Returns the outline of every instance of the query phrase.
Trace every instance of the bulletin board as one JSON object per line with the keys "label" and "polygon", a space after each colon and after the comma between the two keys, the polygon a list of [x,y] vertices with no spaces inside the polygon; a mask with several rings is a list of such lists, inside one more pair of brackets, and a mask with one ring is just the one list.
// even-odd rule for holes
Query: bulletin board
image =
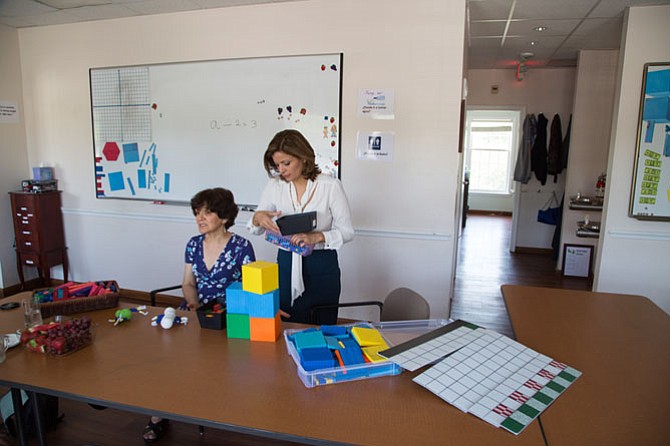
{"label": "bulletin board", "polygon": [[649,63],[644,66],[636,148],[635,163],[629,211],[629,215],[639,219],[662,220],[670,220],[670,62],[665,63]]}
{"label": "bulletin board", "polygon": [[289,128],[301,131],[315,150],[317,163],[323,172],[340,178],[340,162],[342,53],[314,55],[217,60],[134,66],[95,68],[89,69],[96,191],[97,198],[131,199],[164,202],[188,202],[195,193],[205,188],[224,187],[233,191],[238,205],[252,207],[257,204],[268,178],[263,166],[263,155],[269,142],[278,131]]}

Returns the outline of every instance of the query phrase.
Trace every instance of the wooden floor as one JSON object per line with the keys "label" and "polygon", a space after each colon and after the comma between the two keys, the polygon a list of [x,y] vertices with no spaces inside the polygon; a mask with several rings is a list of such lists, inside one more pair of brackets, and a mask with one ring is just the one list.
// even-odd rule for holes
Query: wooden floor
{"label": "wooden floor", "polygon": [[[466,227],[461,237],[451,318],[463,319],[513,337],[513,333],[500,291],[501,284],[515,284],[577,289],[591,289],[587,280],[576,278],[563,278],[555,268],[555,263],[550,254],[526,254],[509,252],[511,217],[504,216],[468,215]],[[103,445],[108,446],[142,444],[141,432],[149,417],[111,409],[95,410],[86,404],[60,399],[61,411],[65,416],[58,428],[47,435],[48,444],[52,446]],[[206,429],[203,437],[199,435],[197,426],[172,422],[166,436],[160,441],[160,445],[240,446],[257,445],[294,445],[296,444],[213,429]],[[37,445],[34,438],[30,444]]]}
{"label": "wooden floor", "polygon": [[[148,416],[135,414],[109,408],[102,410],[95,409],[87,404],[60,398],[59,408],[64,417],[54,430],[48,432],[46,438],[49,446],[118,446],[143,445],[142,431],[148,420]],[[201,436],[197,426],[172,421],[164,436],[157,444],[167,446],[253,446],[257,445],[280,446],[296,446],[300,444],[209,428],[205,428]],[[28,445],[33,446],[40,444],[36,438],[31,438]],[[12,444],[18,445],[18,439],[12,439]],[[0,438],[0,446],[5,445]]]}
{"label": "wooden floor", "polygon": [[513,333],[499,286],[507,284],[537,286],[585,290],[591,290],[591,285],[588,279],[565,277],[556,268],[556,261],[552,259],[551,253],[513,253],[509,251],[512,216],[469,214],[460,241],[451,319],[462,319],[513,337]]}

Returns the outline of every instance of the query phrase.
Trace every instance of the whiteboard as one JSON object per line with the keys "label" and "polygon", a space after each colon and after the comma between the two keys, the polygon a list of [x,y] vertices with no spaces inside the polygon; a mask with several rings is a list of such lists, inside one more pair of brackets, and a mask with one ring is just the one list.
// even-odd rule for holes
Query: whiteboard
{"label": "whiteboard", "polygon": [[314,55],[220,60],[137,66],[94,68],[89,69],[94,150],[95,188],[97,198],[131,199],[164,202],[189,202],[191,197],[200,190],[212,187],[225,187],[233,192],[238,206],[249,207],[256,205],[268,178],[263,165],[263,155],[270,140],[280,130],[291,128],[301,131],[315,150],[317,163],[323,172],[340,178],[340,161],[342,54]]}

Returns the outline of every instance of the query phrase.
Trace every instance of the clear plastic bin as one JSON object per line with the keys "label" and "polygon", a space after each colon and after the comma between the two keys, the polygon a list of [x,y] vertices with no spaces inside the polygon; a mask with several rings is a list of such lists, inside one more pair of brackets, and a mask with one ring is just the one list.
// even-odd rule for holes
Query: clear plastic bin
{"label": "clear plastic bin", "polygon": [[[307,371],[302,367],[297,349],[289,336],[304,330],[288,329],[283,332],[288,351],[296,364],[298,375],[305,386],[309,388],[317,386],[356,380],[372,378],[383,376],[397,375],[402,372],[402,368],[390,361],[375,362],[343,367],[336,367]],[[343,325],[347,327],[358,326],[376,328],[382,335],[390,348],[408,341],[452,322],[446,319],[428,319],[422,320],[383,322],[359,322]]]}

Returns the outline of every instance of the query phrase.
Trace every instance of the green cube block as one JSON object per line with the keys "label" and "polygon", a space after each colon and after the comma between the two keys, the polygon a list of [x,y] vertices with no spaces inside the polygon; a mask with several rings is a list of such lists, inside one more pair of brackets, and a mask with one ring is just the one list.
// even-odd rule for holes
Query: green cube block
{"label": "green cube block", "polygon": [[248,314],[243,314],[227,313],[226,316],[227,328],[226,326],[227,334],[228,338],[250,339],[250,319]]}

